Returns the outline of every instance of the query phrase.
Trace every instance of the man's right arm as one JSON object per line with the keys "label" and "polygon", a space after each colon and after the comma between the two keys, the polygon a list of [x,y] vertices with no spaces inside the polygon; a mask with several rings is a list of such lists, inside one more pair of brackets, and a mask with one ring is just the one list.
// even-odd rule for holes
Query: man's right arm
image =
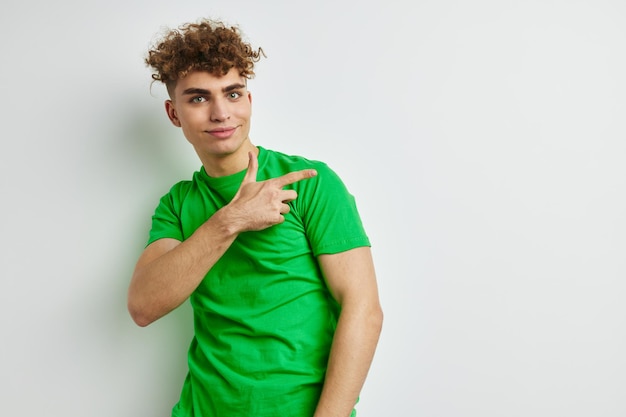
{"label": "man's right arm", "polygon": [[195,231],[189,238],[182,242],[174,239],[160,239],[150,244],[141,255],[135,268],[128,291],[128,309],[134,321],[140,326],[146,326],[167,314],[183,303],[198,286],[210,270],[243,231],[258,231],[283,222],[285,214],[289,212],[288,203],[296,198],[297,194],[292,190],[283,190],[284,186],[316,175],[315,171],[310,169],[288,173],[280,177],[260,182],[256,181],[258,166],[256,156],[250,153],[249,166],[240,188],[231,202],[219,210]]}
{"label": "man's right arm", "polygon": [[195,233],[183,242],[173,239],[160,239],[150,244],[144,251],[137,262],[128,291],[128,308],[132,318],[140,326],[146,326],[170,312],[184,302],[197,287],[208,272],[230,246],[238,234],[229,224],[224,211],[219,211],[197,229]]}

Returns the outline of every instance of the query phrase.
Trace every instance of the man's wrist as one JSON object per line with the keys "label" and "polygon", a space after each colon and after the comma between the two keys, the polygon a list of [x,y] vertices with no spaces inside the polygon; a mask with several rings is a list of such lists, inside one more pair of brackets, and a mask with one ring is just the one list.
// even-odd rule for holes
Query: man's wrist
{"label": "man's wrist", "polygon": [[241,222],[237,220],[241,217],[236,215],[236,211],[230,205],[226,205],[216,212],[209,220],[213,222],[218,231],[226,237],[231,237],[236,238],[238,234],[242,232]]}

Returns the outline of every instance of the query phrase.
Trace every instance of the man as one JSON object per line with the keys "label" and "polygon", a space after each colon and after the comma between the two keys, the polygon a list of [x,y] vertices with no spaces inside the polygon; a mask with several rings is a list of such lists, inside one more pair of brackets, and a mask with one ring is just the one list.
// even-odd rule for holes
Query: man
{"label": "man", "polygon": [[195,334],[188,352],[189,371],[173,416],[268,417],[347,417],[356,414],[354,407],[367,374],[380,333],[382,317],[369,242],[361,224],[354,200],[336,174],[323,163],[268,150],[252,144],[250,137],[251,95],[246,86],[262,51],[256,51],[242,40],[239,30],[214,21],[204,20],[171,31],[150,51],[145,62],[155,70],[152,78],[165,84],[170,98],[164,103],[168,118],[181,130],[198,155],[203,167],[190,180],[177,183],[161,200],[154,214],[148,244],[138,261],[129,287],[128,307],[134,322],[143,327],[162,317],[190,298],[194,313]]}

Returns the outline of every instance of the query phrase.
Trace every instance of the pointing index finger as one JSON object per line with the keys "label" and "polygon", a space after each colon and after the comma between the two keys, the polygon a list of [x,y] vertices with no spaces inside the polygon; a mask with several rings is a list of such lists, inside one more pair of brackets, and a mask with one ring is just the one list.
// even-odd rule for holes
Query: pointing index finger
{"label": "pointing index finger", "polygon": [[280,177],[275,178],[274,181],[281,188],[285,186],[302,180],[311,178],[317,175],[317,171],[314,169],[306,169],[304,170],[296,171],[288,173]]}

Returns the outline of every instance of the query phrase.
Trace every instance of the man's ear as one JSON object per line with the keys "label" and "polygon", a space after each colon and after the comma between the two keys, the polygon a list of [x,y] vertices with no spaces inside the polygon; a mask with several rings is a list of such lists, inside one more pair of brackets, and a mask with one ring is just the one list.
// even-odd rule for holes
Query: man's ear
{"label": "man's ear", "polygon": [[176,109],[172,100],[166,100],[165,103],[165,107],[168,117],[174,126],[179,127],[181,127],[181,124],[179,118],[178,118]]}

